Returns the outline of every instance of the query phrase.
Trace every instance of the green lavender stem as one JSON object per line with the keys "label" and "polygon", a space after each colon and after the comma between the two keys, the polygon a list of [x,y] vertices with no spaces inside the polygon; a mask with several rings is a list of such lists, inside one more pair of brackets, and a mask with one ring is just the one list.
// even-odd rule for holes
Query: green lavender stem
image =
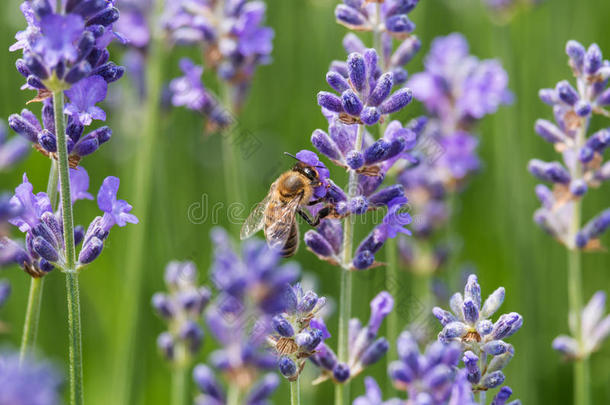
{"label": "green lavender stem", "polygon": [[300,405],[300,390],[299,377],[297,376],[296,380],[290,382],[290,383],[291,405]]}
{"label": "green lavender stem", "polygon": [[131,396],[132,394],[137,336],[142,292],[142,282],[144,254],[144,246],[149,230],[147,226],[151,201],[151,190],[152,174],[155,167],[155,152],[158,148],[158,141],[160,134],[160,112],[161,92],[163,84],[163,42],[157,18],[163,11],[164,1],[156,0],[152,6],[155,10],[149,26],[153,27],[147,66],[145,115],[142,119],[142,130],[134,165],[134,192],[131,200],[137,209],[141,221],[139,225],[129,230],[131,232],[127,249],[125,268],[130,270],[124,272],[122,283],[123,287],[121,309],[122,316],[119,317],[117,329],[117,344],[114,369],[115,373],[114,387],[115,399],[113,403],[117,405],[125,405],[133,403]]}
{"label": "green lavender stem", "polygon": [[34,347],[37,333],[42,298],[44,283],[43,277],[37,278],[32,277],[31,279],[25,320],[22,337],[20,352],[20,363],[21,365],[27,356],[31,355]]}
{"label": "green lavender stem", "polygon": [[[238,145],[234,144],[235,133],[230,130],[225,130],[220,133],[222,140],[223,170],[224,174],[227,200],[229,204],[236,203],[245,203],[244,196],[245,186],[242,173],[240,169],[241,163],[236,153],[236,149]],[[224,108],[232,115],[235,111],[232,100],[232,88],[230,84],[222,82],[220,85],[220,91]]]}
{"label": "green lavender stem", "polygon": [[188,368],[177,364],[173,371],[172,378],[172,398],[171,405],[184,405],[187,403],[185,402],[187,391],[187,374]]}
{"label": "green lavender stem", "polygon": [[[23,363],[25,357],[31,354],[35,345],[39,321],[41,305],[44,287],[44,279],[42,277],[31,279],[23,331],[20,352],[20,363]],[[49,197],[52,209],[56,209],[57,204],[58,191],[57,193],[58,177],[57,162],[52,158],[47,187],[47,194]]]}
{"label": "green lavender stem", "polygon": [[[349,349],[349,321],[351,316],[352,292],[352,279],[351,268],[353,249],[354,225],[354,218],[348,216],[344,221],[343,244],[343,258],[341,274],[340,291],[339,325],[338,360],[343,363],[348,363]],[[349,383],[337,384],[335,388],[335,405],[347,405],[349,402]],[[355,171],[351,170],[349,174],[348,201],[357,195],[358,183],[358,175]],[[359,125],[356,140],[356,150],[360,151],[362,147],[364,129],[364,125]]]}
{"label": "green lavender stem", "polygon": [[[577,340],[581,348],[583,347],[583,340],[581,324],[582,309],[583,305],[582,290],[582,276],[581,257],[580,250],[575,245],[576,235],[580,229],[582,205],[581,200],[577,199],[573,203],[572,221],[570,225],[569,235],[572,245],[568,252],[568,295],[570,324],[573,329],[572,332]],[[590,374],[588,358],[586,357],[574,361],[574,404],[581,405],[591,405],[590,390]],[[576,150],[580,150],[585,141],[589,123],[585,119],[581,124],[581,128],[576,138]],[[575,164],[571,175],[573,179],[577,179],[582,178],[582,168],[580,164]]]}
{"label": "green lavender stem", "polygon": [[65,250],[65,268],[67,293],[69,336],[70,383],[70,404],[75,405],[82,405],[84,401],[82,367],[81,329],[80,314],[80,306],[78,276],[76,269],[76,262],[73,217],[70,188],[68,155],[65,132],[64,99],[63,90],[53,91],[53,101],[57,144],[58,164],[60,184],[60,193],[64,234]]}
{"label": "green lavender stem", "polygon": [[229,384],[227,400],[227,405],[240,405],[240,392],[239,388],[236,384],[232,383],[234,384]]}

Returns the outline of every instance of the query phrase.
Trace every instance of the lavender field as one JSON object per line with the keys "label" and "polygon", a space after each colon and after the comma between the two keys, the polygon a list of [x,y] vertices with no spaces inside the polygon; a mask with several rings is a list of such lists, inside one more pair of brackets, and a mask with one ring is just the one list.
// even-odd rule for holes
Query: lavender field
{"label": "lavender field", "polygon": [[0,405],[114,404],[229,405],[482,405],[551,404],[598,405],[610,403],[610,306],[605,302],[610,289],[610,192],[610,85],[610,3],[603,0],[6,0],[0,3],[0,314]]}

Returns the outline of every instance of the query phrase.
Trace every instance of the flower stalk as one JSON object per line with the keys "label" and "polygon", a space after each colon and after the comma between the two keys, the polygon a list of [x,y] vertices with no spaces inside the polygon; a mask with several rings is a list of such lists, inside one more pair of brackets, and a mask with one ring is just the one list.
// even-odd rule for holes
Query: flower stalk
{"label": "flower stalk", "polygon": [[[230,203],[244,203],[244,198],[243,191],[245,190],[241,175],[240,162],[237,157],[235,149],[238,146],[233,144],[233,133],[229,127],[221,130],[223,162],[223,169],[225,181],[227,198]],[[232,101],[232,88],[230,84],[224,82],[220,82],[223,106],[228,114],[234,114],[234,107]]]}
{"label": "flower stalk", "polygon": [[68,153],[65,132],[64,97],[62,90],[55,90],[53,94],[53,103],[55,123],[57,138],[58,165],[63,226],[64,232],[66,266],[63,270],[66,274],[69,334],[70,404],[75,405],[82,405],[84,401],[82,367],[82,354],[80,308],[78,275],[76,265],[72,204],[70,188]]}
{"label": "flower stalk", "polygon": [[300,405],[300,390],[299,377],[297,376],[295,380],[290,382],[291,401],[291,405]]}

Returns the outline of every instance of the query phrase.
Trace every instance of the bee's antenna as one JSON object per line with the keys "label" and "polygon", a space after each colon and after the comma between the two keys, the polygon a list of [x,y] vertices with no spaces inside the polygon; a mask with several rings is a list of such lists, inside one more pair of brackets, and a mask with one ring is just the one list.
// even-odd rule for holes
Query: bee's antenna
{"label": "bee's antenna", "polygon": [[296,160],[300,161],[300,159],[299,159],[294,155],[288,152],[284,152],[284,154],[293,158]]}

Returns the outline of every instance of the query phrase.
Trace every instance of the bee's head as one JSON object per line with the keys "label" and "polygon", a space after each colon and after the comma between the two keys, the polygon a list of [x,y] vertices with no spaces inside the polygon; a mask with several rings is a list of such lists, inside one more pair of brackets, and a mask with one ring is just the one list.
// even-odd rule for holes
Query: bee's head
{"label": "bee's head", "polygon": [[293,166],[292,171],[298,172],[306,177],[310,180],[311,185],[317,186],[321,184],[318,172],[314,166],[308,164],[303,162],[295,156],[289,153],[285,152],[285,154],[299,161]]}

